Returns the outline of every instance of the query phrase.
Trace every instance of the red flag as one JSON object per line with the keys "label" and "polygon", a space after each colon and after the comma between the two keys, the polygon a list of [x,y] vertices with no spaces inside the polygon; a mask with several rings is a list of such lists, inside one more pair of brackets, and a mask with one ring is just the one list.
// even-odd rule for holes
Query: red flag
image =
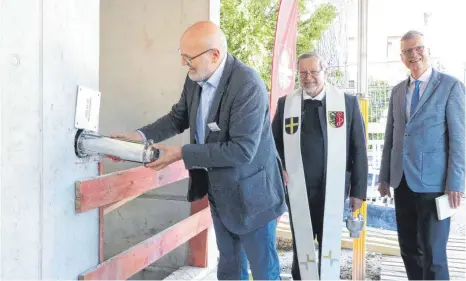
{"label": "red flag", "polygon": [[294,90],[295,82],[295,76],[296,46],[296,41],[298,14],[298,0],[281,0],[278,13],[278,17],[276,26],[272,65],[271,93],[270,94],[270,108],[271,116],[273,119],[279,97],[286,95]]}

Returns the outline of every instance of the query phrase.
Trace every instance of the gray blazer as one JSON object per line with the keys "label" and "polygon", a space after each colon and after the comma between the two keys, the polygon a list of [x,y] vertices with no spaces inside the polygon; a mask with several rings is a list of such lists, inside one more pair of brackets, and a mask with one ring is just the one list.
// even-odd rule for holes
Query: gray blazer
{"label": "gray blazer", "polygon": [[284,189],[279,157],[276,151],[271,129],[268,101],[268,94],[261,78],[254,70],[228,54],[224,70],[206,124],[216,122],[221,131],[213,132],[206,126],[205,144],[196,144],[195,136],[196,128],[196,116],[200,98],[201,89],[198,83],[186,78],[180,100],[172,108],[170,112],[153,123],[140,129],[147,138],[159,142],[181,133],[190,127],[191,143],[182,147],[182,157],[186,167],[190,173],[190,180],[188,194],[188,202],[203,198],[208,190],[213,206],[212,210],[217,213],[225,226],[233,233],[243,234],[256,229],[284,213],[285,209]]}
{"label": "gray blazer", "polygon": [[465,185],[465,86],[454,77],[433,70],[431,78],[411,118],[407,121],[406,114],[406,103],[405,99],[409,79],[400,83],[393,88],[389,106],[379,181],[388,183],[395,188],[399,186],[403,173],[410,189],[416,192],[443,192],[446,188],[453,191],[464,191]]}
{"label": "gray blazer", "polygon": [[[347,131],[347,140],[346,144],[347,148],[346,174],[345,185],[345,198],[349,196],[365,200],[367,191],[368,165],[366,136],[364,122],[361,112],[358,99],[356,96],[345,94],[345,104],[347,123],[346,121]],[[273,128],[273,133],[278,151],[283,163],[285,163],[284,157],[283,136],[283,119],[285,100],[286,97],[281,97],[278,101],[276,113],[272,124]],[[324,146],[326,152],[327,150],[327,134],[326,103],[324,98],[321,106],[318,110],[321,128],[324,136]],[[320,163],[325,167],[326,172],[327,153],[325,154],[324,163]],[[306,169],[312,169],[312,167],[303,167]]]}

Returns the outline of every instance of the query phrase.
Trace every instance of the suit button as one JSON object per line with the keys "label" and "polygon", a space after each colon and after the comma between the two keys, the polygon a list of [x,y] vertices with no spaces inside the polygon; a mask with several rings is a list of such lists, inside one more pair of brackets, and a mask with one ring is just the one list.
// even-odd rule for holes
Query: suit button
{"label": "suit button", "polygon": [[408,133],[405,133],[405,136],[409,136]]}

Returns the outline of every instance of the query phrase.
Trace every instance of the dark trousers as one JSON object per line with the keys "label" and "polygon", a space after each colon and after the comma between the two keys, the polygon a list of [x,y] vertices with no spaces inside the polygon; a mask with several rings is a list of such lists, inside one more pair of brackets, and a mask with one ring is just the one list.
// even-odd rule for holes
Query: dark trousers
{"label": "dark trousers", "polygon": [[214,228],[220,256],[218,265],[217,276],[218,280],[249,280],[248,269],[248,260],[250,265],[251,270],[254,280],[280,280],[280,267],[276,244],[276,234],[277,220],[275,219],[269,222],[263,226],[249,233],[239,235],[231,232],[225,227],[216,210],[214,202],[210,201]]}
{"label": "dark trousers", "polygon": [[[321,261],[321,254],[323,225],[324,211],[324,197],[319,191],[318,195],[313,196],[309,201],[310,212],[312,224],[313,232],[314,233],[309,235],[309,243],[314,243],[316,236],[319,246],[319,260],[318,267],[319,275],[320,277]],[[286,203],[287,203],[290,221],[290,227],[292,232],[293,240],[293,253],[292,272],[291,270],[293,280],[301,280],[301,277],[299,268],[299,264],[297,256],[296,245],[294,239],[295,236],[294,231],[291,208],[288,196],[286,196]]]}
{"label": "dark trousers", "polygon": [[442,193],[414,193],[408,186],[404,175],[398,188],[396,188],[394,194],[396,218],[399,244],[402,257],[409,280],[449,280],[449,275],[446,250],[450,227],[450,218],[439,221],[437,217],[435,198],[444,194]]}

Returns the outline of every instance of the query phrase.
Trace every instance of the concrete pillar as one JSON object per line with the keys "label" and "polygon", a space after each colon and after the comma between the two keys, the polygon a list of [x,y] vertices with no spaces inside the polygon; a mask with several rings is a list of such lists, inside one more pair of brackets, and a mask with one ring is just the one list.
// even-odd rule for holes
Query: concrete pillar
{"label": "concrete pillar", "polygon": [[[369,103],[367,73],[367,57],[368,9],[368,0],[358,0],[358,61],[357,84],[357,93],[360,97],[360,102],[366,128],[368,128],[368,113]],[[353,239],[353,252],[352,275],[354,280],[365,280],[366,246],[366,227],[361,232],[359,239]],[[367,201],[364,201],[359,211],[364,217],[364,218],[367,223]]]}
{"label": "concrete pillar", "polygon": [[99,85],[99,0],[0,0],[0,150],[1,238],[0,279],[76,279],[79,274],[98,264],[98,214],[96,210],[80,214],[75,213],[75,191],[74,184],[76,180],[97,175],[97,164],[84,162],[75,156],[73,147],[75,103],[78,83],[97,90]]}
{"label": "concrete pillar", "polygon": [[[220,13],[220,0],[175,0],[165,1],[143,0],[101,0],[101,21],[100,88],[102,95],[100,122],[103,135],[117,131],[133,130],[141,126],[154,121],[168,112],[173,104],[179,100],[187,69],[181,65],[181,59],[178,52],[180,36],[187,27],[200,20],[210,20],[219,23]],[[186,202],[187,180],[149,192],[126,204],[105,216],[105,257],[109,258],[178,222],[190,215],[190,204]],[[139,279],[162,279],[173,271],[187,263],[188,247],[183,245],[134,278]],[[107,160],[103,165],[106,173],[135,166],[121,163],[114,164]],[[189,131],[175,137],[165,142],[180,145],[189,142]],[[216,249],[215,240],[209,248]]]}

